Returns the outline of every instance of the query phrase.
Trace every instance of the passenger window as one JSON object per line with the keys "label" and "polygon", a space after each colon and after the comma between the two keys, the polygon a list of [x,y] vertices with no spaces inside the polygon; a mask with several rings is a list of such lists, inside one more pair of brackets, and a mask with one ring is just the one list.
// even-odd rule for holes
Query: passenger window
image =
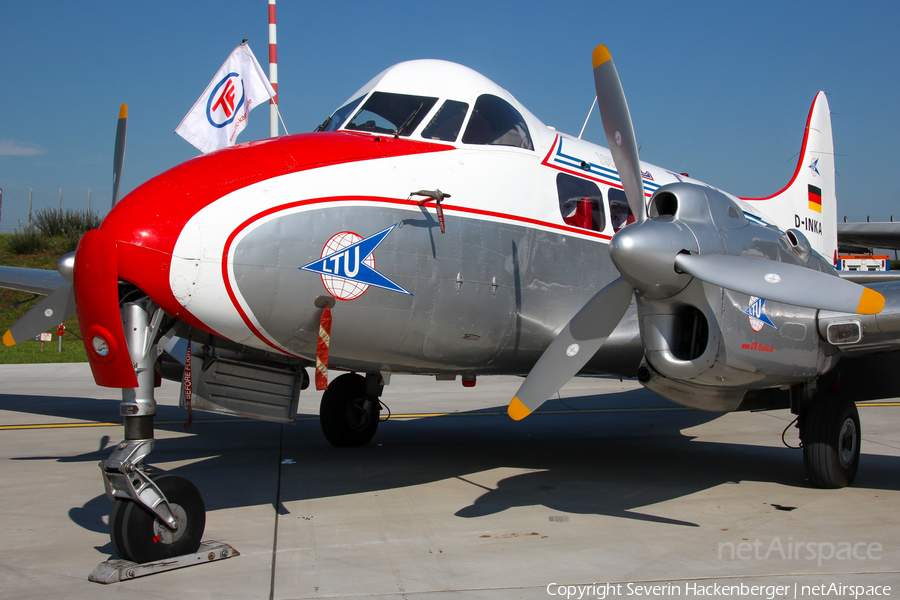
{"label": "passenger window", "polygon": [[605,230],[605,217],[602,205],[602,197],[600,189],[595,183],[559,172],[557,176],[557,185],[560,211],[565,223],[572,226],[599,232]]}
{"label": "passenger window", "polygon": [[469,107],[467,103],[457,101],[447,100],[437,112],[431,121],[422,132],[422,137],[426,139],[454,142],[457,138]]}
{"label": "passenger window", "polygon": [[615,231],[618,231],[626,225],[633,223],[635,219],[629,206],[627,198],[623,190],[615,188],[610,188],[608,192],[611,225]]}
{"label": "passenger window", "polygon": [[412,133],[437,101],[437,98],[380,92],[374,92],[358,112],[346,126],[347,130],[365,131],[377,133],[407,136]]}
{"label": "passenger window", "polygon": [[527,126],[520,113],[506,101],[496,96],[486,94],[480,96],[476,101],[473,112],[462,139],[463,144],[496,145],[509,146],[533,150],[533,146]]}

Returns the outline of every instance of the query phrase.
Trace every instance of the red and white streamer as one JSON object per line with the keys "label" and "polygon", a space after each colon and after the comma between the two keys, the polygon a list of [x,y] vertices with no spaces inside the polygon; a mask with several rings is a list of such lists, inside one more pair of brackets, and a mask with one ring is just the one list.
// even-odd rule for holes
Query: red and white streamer
{"label": "red and white streamer", "polygon": [[317,390],[326,390],[328,386],[328,358],[332,321],[331,310],[329,306],[325,306],[320,319],[319,334],[317,345],[316,364],[316,373],[315,377]]}

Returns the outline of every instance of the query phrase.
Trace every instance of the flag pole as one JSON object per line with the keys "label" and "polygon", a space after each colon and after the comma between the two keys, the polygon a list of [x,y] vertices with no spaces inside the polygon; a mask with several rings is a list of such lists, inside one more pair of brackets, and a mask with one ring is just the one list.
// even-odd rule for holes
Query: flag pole
{"label": "flag pole", "polygon": [[275,97],[270,100],[270,137],[276,137],[279,135],[278,122],[278,105],[277,50],[276,25],[276,0],[268,0],[269,43],[269,80],[276,93]]}

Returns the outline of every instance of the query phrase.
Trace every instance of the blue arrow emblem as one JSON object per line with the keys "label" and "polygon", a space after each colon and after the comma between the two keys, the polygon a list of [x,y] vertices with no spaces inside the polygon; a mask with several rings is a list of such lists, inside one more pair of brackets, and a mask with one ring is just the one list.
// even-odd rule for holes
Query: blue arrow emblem
{"label": "blue arrow emblem", "polygon": [[306,271],[372,286],[412,296],[410,292],[398,285],[382,274],[364,263],[375,250],[397,225],[397,223],[373,235],[298,268]]}
{"label": "blue arrow emblem", "polygon": [[819,159],[815,158],[810,164],[808,167],[812,172],[814,176],[820,175],[820,172],[818,171],[817,164]]}
{"label": "blue arrow emblem", "polygon": [[745,314],[754,319],[758,320],[764,324],[777,330],[778,329],[770,319],[765,312],[765,304],[766,300],[762,298],[757,298],[748,308],[742,311]]}

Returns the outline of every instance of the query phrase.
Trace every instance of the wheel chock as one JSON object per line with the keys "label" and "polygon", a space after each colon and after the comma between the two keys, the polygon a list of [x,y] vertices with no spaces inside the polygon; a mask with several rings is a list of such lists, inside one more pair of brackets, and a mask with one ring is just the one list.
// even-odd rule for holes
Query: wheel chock
{"label": "wheel chock", "polygon": [[162,561],[140,564],[125,560],[111,560],[100,563],[89,576],[90,581],[103,584],[109,584],[187,567],[227,559],[241,554],[227,543],[215,541],[207,541],[201,543],[197,553],[173,557]]}

